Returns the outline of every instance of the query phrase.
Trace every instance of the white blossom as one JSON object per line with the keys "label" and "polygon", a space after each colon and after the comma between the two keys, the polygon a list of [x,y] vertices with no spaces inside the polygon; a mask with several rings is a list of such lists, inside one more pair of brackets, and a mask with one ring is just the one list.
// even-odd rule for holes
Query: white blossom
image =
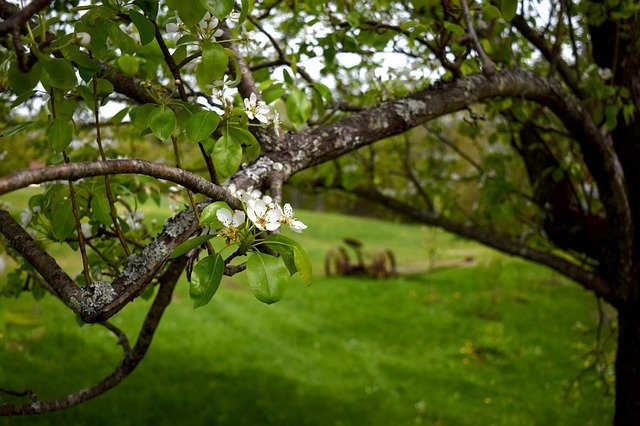
{"label": "white blossom", "polygon": [[82,223],[81,226],[81,232],[84,238],[90,238],[92,235],[91,225],[88,223]]}
{"label": "white blossom", "polygon": [[249,119],[255,119],[265,124],[269,123],[269,117],[271,114],[271,108],[263,101],[258,101],[255,93],[251,93],[250,98],[244,98],[245,112]]}
{"label": "white blossom", "polygon": [[295,218],[292,206],[287,202],[282,209],[281,214],[279,221],[283,224],[289,225],[290,229],[295,232],[300,234],[308,226],[301,221]]}
{"label": "white blossom", "polygon": [[27,208],[19,214],[22,226],[25,227],[32,221],[33,217],[33,211],[29,208]]}
{"label": "white blossom", "polygon": [[223,224],[225,228],[239,228],[245,221],[246,217],[244,211],[236,210],[232,215],[231,211],[225,208],[221,208],[216,211],[216,215],[219,221]]}
{"label": "white blossom", "polygon": [[235,25],[238,23],[240,16],[240,12],[234,12],[236,11],[229,13],[228,20],[231,22]]}
{"label": "white blossom", "polygon": [[131,229],[136,230],[142,229],[143,222],[141,221],[143,220],[145,215],[143,211],[138,210],[132,214],[128,215],[125,219],[126,224],[131,228]]}
{"label": "white blossom", "polygon": [[223,35],[223,29],[216,29],[219,24],[219,20],[208,12],[204,16],[202,20],[198,24],[198,28],[203,38],[208,39],[215,41],[219,37]]}
{"label": "white blossom", "polygon": [[260,230],[275,231],[281,226],[280,220],[281,214],[277,209],[270,209],[263,199],[258,199],[256,200],[249,200],[247,203],[247,214],[252,223]]}
{"label": "white blossom", "polygon": [[89,45],[91,41],[91,35],[85,32],[78,32],[74,34],[74,42],[77,44],[85,47]]}
{"label": "white blossom", "polygon": [[1,255],[0,258],[0,274],[2,274],[4,272],[6,265],[4,258]]}

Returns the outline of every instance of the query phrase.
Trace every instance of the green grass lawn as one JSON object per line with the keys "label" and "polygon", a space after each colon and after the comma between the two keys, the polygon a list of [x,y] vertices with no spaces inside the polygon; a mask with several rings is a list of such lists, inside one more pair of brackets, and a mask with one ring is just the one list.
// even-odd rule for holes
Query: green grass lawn
{"label": "green grass lawn", "polygon": [[[342,425],[596,425],[611,424],[613,401],[592,373],[585,375],[577,387],[570,384],[582,371],[584,360],[580,346],[592,344],[598,314],[593,296],[544,268],[501,255],[483,247],[428,228],[311,212],[298,212],[309,228],[299,240],[307,247],[314,264],[315,279],[311,288],[294,279],[283,300],[269,307],[253,299],[242,276],[227,278],[210,304],[193,311],[186,283],[181,281],[146,359],[119,387],[79,407],[38,417],[2,419],[0,424],[101,424]],[[100,326],[79,326],[66,308],[49,296],[36,304],[28,293],[17,300],[1,299],[4,323],[0,346],[0,386],[34,389],[42,398],[50,398],[91,385],[117,364],[121,352],[113,337]],[[322,264],[325,251],[345,237],[361,238],[368,252],[392,247],[402,267],[421,272],[386,280],[323,277]],[[139,299],[114,318],[114,324],[135,332],[150,302]],[[476,263],[469,267],[445,269],[427,273],[428,266],[473,255]],[[2,395],[0,401],[16,400]]]}

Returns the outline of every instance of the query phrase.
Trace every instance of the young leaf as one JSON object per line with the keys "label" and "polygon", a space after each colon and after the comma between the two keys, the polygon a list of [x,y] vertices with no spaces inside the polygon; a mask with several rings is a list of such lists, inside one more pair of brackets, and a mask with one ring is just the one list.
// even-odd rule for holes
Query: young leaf
{"label": "young leaf", "polygon": [[200,142],[211,136],[217,127],[220,121],[220,117],[213,111],[198,111],[187,120],[186,127],[186,135],[188,139],[195,143]]}
{"label": "young leaf", "polygon": [[154,109],[149,118],[149,127],[155,136],[162,140],[167,140],[174,132],[177,126],[177,119],[174,112],[167,105],[160,105]]}
{"label": "young leaf", "polygon": [[155,34],[155,28],[152,22],[146,17],[138,12],[134,10],[129,10],[129,15],[133,23],[136,27],[140,36],[140,41],[142,46],[147,44],[154,40]]}
{"label": "young leaf", "polygon": [[206,11],[200,2],[200,0],[168,0],[167,2],[171,10],[175,10],[182,21],[189,27],[196,25],[203,17]]}
{"label": "young leaf", "polygon": [[49,77],[48,81],[51,87],[68,90],[75,87],[77,83],[75,72],[73,67],[68,60],[59,58],[52,58],[42,62],[45,70]]}
{"label": "young leaf", "polygon": [[12,136],[33,128],[38,127],[41,123],[37,121],[30,121],[18,124],[5,129],[0,135],[0,137]]}
{"label": "young leaf", "polygon": [[59,241],[63,241],[72,234],[75,229],[75,219],[73,213],[72,205],[70,199],[67,199],[62,202],[56,204],[52,211],[51,221],[54,237]]}
{"label": "young leaf", "polygon": [[215,237],[217,235],[202,235],[192,238],[177,246],[170,255],[169,259],[173,259],[187,253],[193,249],[200,246],[207,241]]}
{"label": "young leaf", "polygon": [[303,124],[308,120],[312,111],[312,104],[303,91],[296,89],[288,96],[285,105],[287,115],[292,123],[297,124]]}
{"label": "young leaf", "polygon": [[117,63],[120,69],[124,74],[129,76],[133,76],[138,73],[139,67],[138,61],[132,56],[127,54],[124,54],[118,58]]}
{"label": "young leaf", "polygon": [[9,86],[14,93],[18,95],[31,91],[37,84],[39,82],[42,71],[42,67],[38,61],[28,73],[23,73],[18,67],[17,62],[12,61],[8,73],[8,78]]}
{"label": "young leaf", "polygon": [[223,178],[233,175],[238,169],[242,160],[242,146],[238,141],[232,138],[230,134],[224,134],[215,142],[212,154],[215,168],[218,174]]}
{"label": "young leaf", "polygon": [[280,254],[290,274],[292,275],[298,272],[301,278],[307,285],[311,285],[312,268],[309,256],[302,246],[292,239],[280,234],[271,234],[265,239],[268,246]]}
{"label": "young leaf", "polygon": [[90,203],[91,210],[96,219],[106,226],[112,225],[113,221],[110,215],[110,208],[107,197],[107,196],[103,186],[100,193],[94,193]]}
{"label": "young leaf", "polygon": [[200,0],[200,2],[204,8],[210,12],[213,16],[217,18],[222,19],[229,15],[233,9],[234,5],[234,0]]}
{"label": "young leaf", "polygon": [[194,308],[200,307],[206,305],[212,298],[219,287],[224,270],[224,259],[217,253],[203,259],[196,264],[193,270],[191,280],[189,293],[191,298],[194,302]]}
{"label": "young leaf", "polygon": [[286,288],[288,276],[288,271],[281,257],[277,258],[260,252],[251,252],[247,262],[247,276],[250,287],[255,297],[260,301],[269,304],[274,303],[281,299]]}
{"label": "young leaf", "polygon": [[225,208],[231,210],[227,203],[223,201],[217,201],[210,204],[204,208],[200,216],[200,223],[203,225],[207,225],[212,227],[216,229],[222,227],[222,223],[218,220],[216,215],[217,211],[221,208]]}
{"label": "young leaf", "polygon": [[48,134],[50,144],[55,152],[59,153],[65,150],[71,142],[73,136],[72,127],[68,117],[64,116],[58,116],[52,122]]}
{"label": "young leaf", "polygon": [[157,107],[157,105],[152,103],[147,103],[137,107],[133,107],[130,112],[131,118],[136,129],[141,131],[149,127],[149,119],[151,114]]}
{"label": "young leaf", "polygon": [[501,11],[503,18],[507,21],[511,21],[515,16],[517,12],[518,0],[501,0]]}
{"label": "young leaf", "polygon": [[211,84],[214,80],[218,80],[222,79],[227,69],[228,63],[228,56],[223,46],[216,42],[208,42],[203,44],[202,49],[202,56],[200,64],[196,68],[196,80],[201,90],[205,92],[208,91],[207,85]]}

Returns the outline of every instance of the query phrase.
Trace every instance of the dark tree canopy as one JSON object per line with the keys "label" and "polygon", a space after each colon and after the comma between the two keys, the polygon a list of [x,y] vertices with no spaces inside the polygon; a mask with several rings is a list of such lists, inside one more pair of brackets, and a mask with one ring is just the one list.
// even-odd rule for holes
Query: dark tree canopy
{"label": "dark tree canopy", "polygon": [[[640,180],[640,66],[640,3],[629,0],[513,0],[313,1],[149,0],[65,1],[35,0],[23,6],[0,0],[3,136],[0,140],[0,195],[34,184],[44,184],[20,219],[0,210],[5,255],[18,268],[2,293],[47,289],[88,322],[104,322],[151,285],[161,285],[138,342],[132,348],[116,329],[126,351],[122,365],[91,391],[45,403],[0,406],[1,414],[21,414],[57,409],[79,403],[117,384],[143,357],[177,279],[186,267],[196,307],[211,300],[221,276],[246,271],[257,299],[270,303],[281,298],[282,284],[295,272],[310,281],[310,268],[304,249],[292,239],[271,232],[282,224],[301,232],[305,227],[282,200],[282,185],[289,181],[312,190],[339,190],[378,203],[410,220],[436,226],[508,253],[546,265],[567,276],[617,309],[619,326],[616,368],[616,424],[640,424],[640,248],[640,198],[632,192]],[[136,202],[176,196],[177,190],[189,205],[162,228],[147,229],[136,212]],[[46,241],[63,241],[83,260],[83,270],[75,281],[46,251]],[[237,251],[216,254],[207,240],[221,234]],[[193,266],[197,251],[209,254]]]}

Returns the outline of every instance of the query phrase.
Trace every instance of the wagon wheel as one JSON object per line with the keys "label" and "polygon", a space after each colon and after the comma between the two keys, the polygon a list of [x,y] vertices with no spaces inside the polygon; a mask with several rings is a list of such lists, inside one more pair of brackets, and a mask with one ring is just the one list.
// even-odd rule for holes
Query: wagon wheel
{"label": "wagon wheel", "polygon": [[328,251],[325,256],[325,272],[326,276],[335,276],[344,275],[349,268],[349,257],[347,251],[342,247],[336,247],[338,248],[333,248]]}
{"label": "wagon wheel", "polygon": [[397,275],[396,268],[395,256],[391,250],[378,251],[374,256],[370,267],[369,268],[369,274],[377,278],[385,278],[395,276]]}

